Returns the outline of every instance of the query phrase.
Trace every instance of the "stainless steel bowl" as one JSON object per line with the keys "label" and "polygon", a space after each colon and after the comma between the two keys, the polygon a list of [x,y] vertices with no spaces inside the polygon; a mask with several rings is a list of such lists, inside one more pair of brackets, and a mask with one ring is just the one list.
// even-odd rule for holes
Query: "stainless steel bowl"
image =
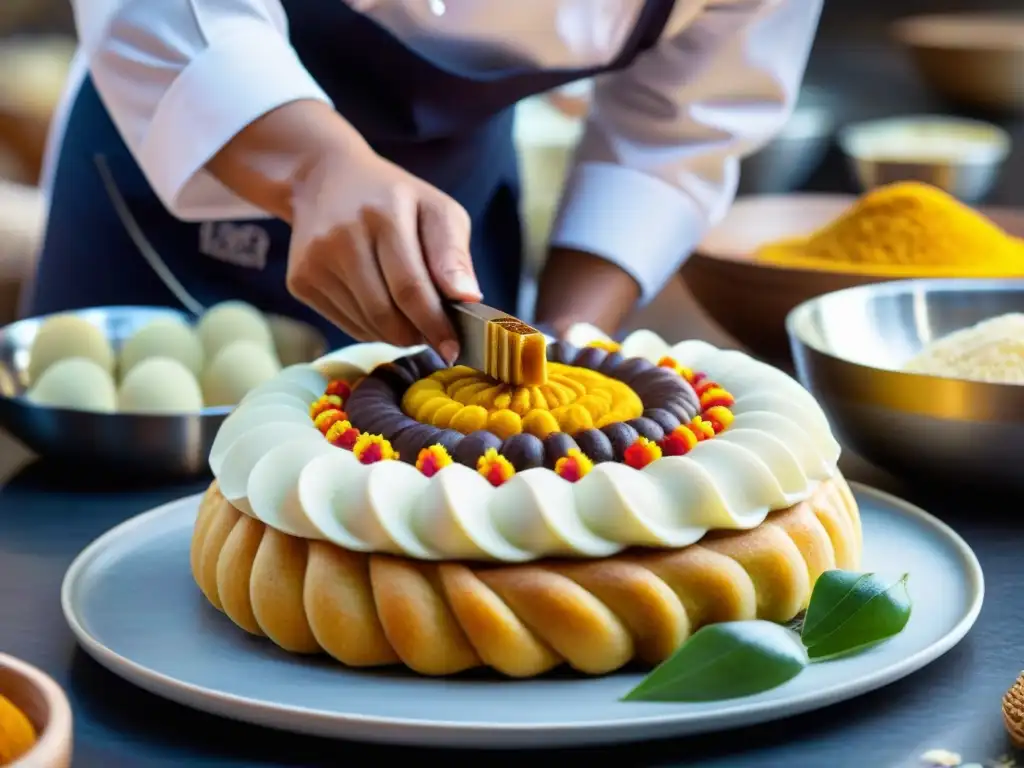
{"label": "stainless steel bowl", "polygon": [[[46,317],[21,320],[0,330],[0,425],[43,458],[69,462],[69,468],[98,468],[158,479],[188,479],[206,474],[209,449],[220,425],[232,408],[228,407],[205,408],[197,414],[172,415],[106,414],[35,406],[23,397],[28,385],[27,371],[31,346],[39,327]],[[102,329],[116,351],[135,332],[155,318],[173,317],[189,321],[190,315],[171,309],[146,307],[107,307],[79,311],[75,313]],[[306,324],[282,317],[269,317],[280,357],[285,363],[316,359],[326,351],[326,343],[318,332]]]}
{"label": "stainless steel bowl", "polygon": [[786,324],[799,379],[820,401],[840,441],[884,470],[938,480],[1024,489],[1020,460],[1024,453],[1024,386],[975,382],[900,372],[905,363],[927,344],[953,332],[1006,313],[1024,311],[1024,280],[927,279],[871,284],[830,293],[800,304],[789,314]]}
{"label": "stainless steel bowl", "polygon": [[982,201],[998,179],[1002,167],[1011,149],[1011,137],[1002,128],[986,122],[949,117],[922,116],[892,118],[849,125],[840,132],[838,142],[861,188],[866,190],[900,181],[920,181],[939,188],[967,203]]}
{"label": "stainless steel bowl", "polygon": [[738,193],[744,195],[784,193],[801,187],[819,167],[831,147],[835,125],[835,118],[827,97],[821,92],[811,88],[804,91],[790,119],[778,134],[760,150],[742,161]]}

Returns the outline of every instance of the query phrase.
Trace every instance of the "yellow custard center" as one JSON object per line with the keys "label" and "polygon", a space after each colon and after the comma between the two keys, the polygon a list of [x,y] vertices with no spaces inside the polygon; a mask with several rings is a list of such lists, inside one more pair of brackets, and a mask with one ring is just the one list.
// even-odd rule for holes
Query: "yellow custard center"
{"label": "yellow custard center", "polygon": [[548,363],[548,381],[545,385],[528,387],[505,384],[469,367],[459,366],[438,371],[414,383],[406,392],[401,405],[407,415],[422,423],[455,430],[465,434],[486,429],[504,440],[523,431],[542,439],[554,432],[576,433],[583,430],[637,418],[643,414],[643,404],[638,395],[626,384],[593,370],[556,363]]}

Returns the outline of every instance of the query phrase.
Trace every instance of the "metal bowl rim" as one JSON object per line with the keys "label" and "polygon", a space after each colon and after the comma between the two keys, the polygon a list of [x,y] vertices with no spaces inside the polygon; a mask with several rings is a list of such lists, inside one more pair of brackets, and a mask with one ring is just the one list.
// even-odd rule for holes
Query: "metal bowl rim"
{"label": "metal bowl rim", "polygon": [[0,393],[0,400],[10,403],[20,407],[50,414],[73,415],[77,418],[88,417],[99,417],[124,421],[133,419],[160,420],[168,422],[200,418],[208,418],[225,417],[231,413],[236,406],[217,406],[205,407],[198,411],[183,413],[142,412],[130,411],[115,411],[111,412],[82,410],[44,406],[33,403],[23,396],[9,397]]}
{"label": "metal bowl rim", "polygon": [[[909,165],[981,165],[1003,163],[1012,149],[1012,138],[1008,131],[993,123],[983,120],[938,114],[924,113],[871,119],[847,124],[837,132],[837,143],[844,154],[853,159],[881,164],[898,162]],[[961,158],[945,160],[909,160],[905,162],[890,158],[878,160],[854,152],[850,145],[856,134],[867,130],[902,124],[911,125],[928,123],[943,123],[968,127],[983,128],[992,135],[983,142],[979,142],[976,153]]]}
{"label": "metal bowl rim", "polygon": [[830,292],[804,301],[792,309],[787,315],[785,323],[786,332],[791,341],[837,363],[874,374],[918,380],[923,386],[945,386],[952,382],[962,386],[976,387],[987,391],[1011,392],[1024,394],[1024,385],[977,381],[888,369],[853,361],[828,351],[813,343],[802,334],[799,327],[818,305],[835,296],[860,292],[876,295],[897,295],[923,289],[932,292],[951,292],[974,293],[987,292],[1024,293],[1024,279],[929,278],[891,281],[861,285]]}
{"label": "metal bowl rim", "polygon": [[[140,418],[170,423],[193,419],[227,417],[237,406],[205,406],[197,411],[186,413],[132,412],[103,412],[50,407],[35,404],[25,398],[24,394],[12,397],[0,392],[0,400],[26,409],[60,415],[73,415],[77,418],[92,417],[125,421]],[[20,318],[0,328],[0,336],[8,334],[23,324],[40,322],[52,317],[66,314],[87,315],[91,313],[129,313],[136,312],[155,315],[174,316],[187,322],[194,328],[197,317],[186,310],[172,307],[139,305],[105,305],[60,311]],[[279,318],[303,326],[317,342],[326,354],[331,352],[323,334],[313,326],[301,320],[274,313],[263,313],[269,318]]]}

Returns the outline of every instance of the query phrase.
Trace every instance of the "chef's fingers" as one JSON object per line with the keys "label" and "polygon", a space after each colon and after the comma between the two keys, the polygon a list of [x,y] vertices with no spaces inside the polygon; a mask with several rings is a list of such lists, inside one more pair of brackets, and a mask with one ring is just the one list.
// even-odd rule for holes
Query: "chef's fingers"
{"label": "chef's fingers", "polygon": [[426,265],[418,231],[418,201],[413,194],[397,194],[392,214],[386,222],[381,222],[377,238],[377,253],[383,275],[394,303],[425,340],[450,363],[458,356],[458,342]]}
{"label": "chef's fingers", "polygon": [[312,288],[303,294],[301,301],[338,327],[354,339],[358,341],[364,341],[370,338],[365,329],[353,322],[351,318],[342,314],[329,296],[319,288]]}
{"label": "chef's fingers", "polygon": [[358,312],[354,310],[354,299],[350,298],[346,301],[339,293],[336,285],[327,285],[334,281],[330,278],[326,278],[318,285],[311,287],[303,301],[350,336],[357,341],[370,341],[374,339],[375,334],[368,329],[358,316]]}
{"label": "chef's fingers", "polygon": [[331,264],[335,266],[334,273],[345,283],[375,339],[400,346],[411,346],[419,343],[422,337],[404,315],[398,309],[385,282],[376,252],[378,232],[382,227],[382,221],[391,218],[391,213],[368,208],[363,213],[363,226],[346,228],[340,232]]}
{"label": "chef's fingers", "polygon": [[350,292],[338,278],[318,260],[310,257],[307,249],[299,249],[293,241],[293,250],[289,257],[289,262],[286,280],[288,290],[295,298],[307,305],[354,338],[361,340],[368,340],[372,338]]}
{"label": "chef's fingers", "polygon": [[375,341],[376,335],[371,329],[370,325],[362,313],[351,291],[340,277],[330,272],[325,272],[322,279],[318,284],[318,293],[330,306],[332,314],[344,319],[342,323],[334,322],[356,341]]}
{"label": "chef's fingers", "polygon": [[470,237],[470,219],[464,208],[452,199],[433,190],[434,194],[421,198],[419,213],[419,230],[427,266],[434,281],[443,296],[453,300],[472,302],[481,301],[482,295],[475,274],[469,249]]}

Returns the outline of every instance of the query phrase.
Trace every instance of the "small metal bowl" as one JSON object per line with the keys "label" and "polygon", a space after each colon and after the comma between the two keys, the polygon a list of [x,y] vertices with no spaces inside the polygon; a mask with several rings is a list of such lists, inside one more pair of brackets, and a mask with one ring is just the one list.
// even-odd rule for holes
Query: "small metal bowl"
{"label": "small metal bowl", "polygon": [[923,279],[864,285],[827,294],[798,305],[787,317],[786,325],[799,379],[821,403],[839,439],[859,455],[886,470],[936,481],[993,485],[1024,490],[1024,473],[1020,472],[1019,457],[1024,454],[1024,386],[969,381],[901,372],[901,368],[928,343],[1001,314],[1024,311],[1024,280]]}
{"label": "small metal bowl", "polygon": [[[215,435],[231,407],[204,408],[200,413],[179,415],[111,414],[42,407],[32,404],[23,397],[28,387],[27,371],[31,346],[37,331],[47,316],[18,321],[0,330],[0,425],[42,458],[69,462],[71,468],[113,469],[128,475],[167,480],[185,480],[208,474],[207,457]],[[191,322],[191,315],[171,309],[150,307],[105,307],[78,311],[74,313],[102,329],[117,353],[124,342],[149,322],[159,318],[174,318]],[[313,360],[326,352],[326,341],[312,326],[287,318],[268,316],[282,365]]]}
{"label": "small metal bowl", "polygon": [[790,119],[774,138],[759,151],[742,160],[738,194],[744,195],[784,193],[801,187],[822,164],[832,144],[835,120],[829,98],[822,91],[808,87],[802,93],[799,101]]}
{"label": "small metal bowl", "polygon": [[838,142],[863,190],[867,190],[898,181],[921,181],[937,187],[965,202],[972,203],[982,200],[997,181],[1001,167],[1010,152],[1011,142],[1009,134],[998,126],[981,121],[939,116],[917,116],[884,119],[849,125],[840,132]]}

